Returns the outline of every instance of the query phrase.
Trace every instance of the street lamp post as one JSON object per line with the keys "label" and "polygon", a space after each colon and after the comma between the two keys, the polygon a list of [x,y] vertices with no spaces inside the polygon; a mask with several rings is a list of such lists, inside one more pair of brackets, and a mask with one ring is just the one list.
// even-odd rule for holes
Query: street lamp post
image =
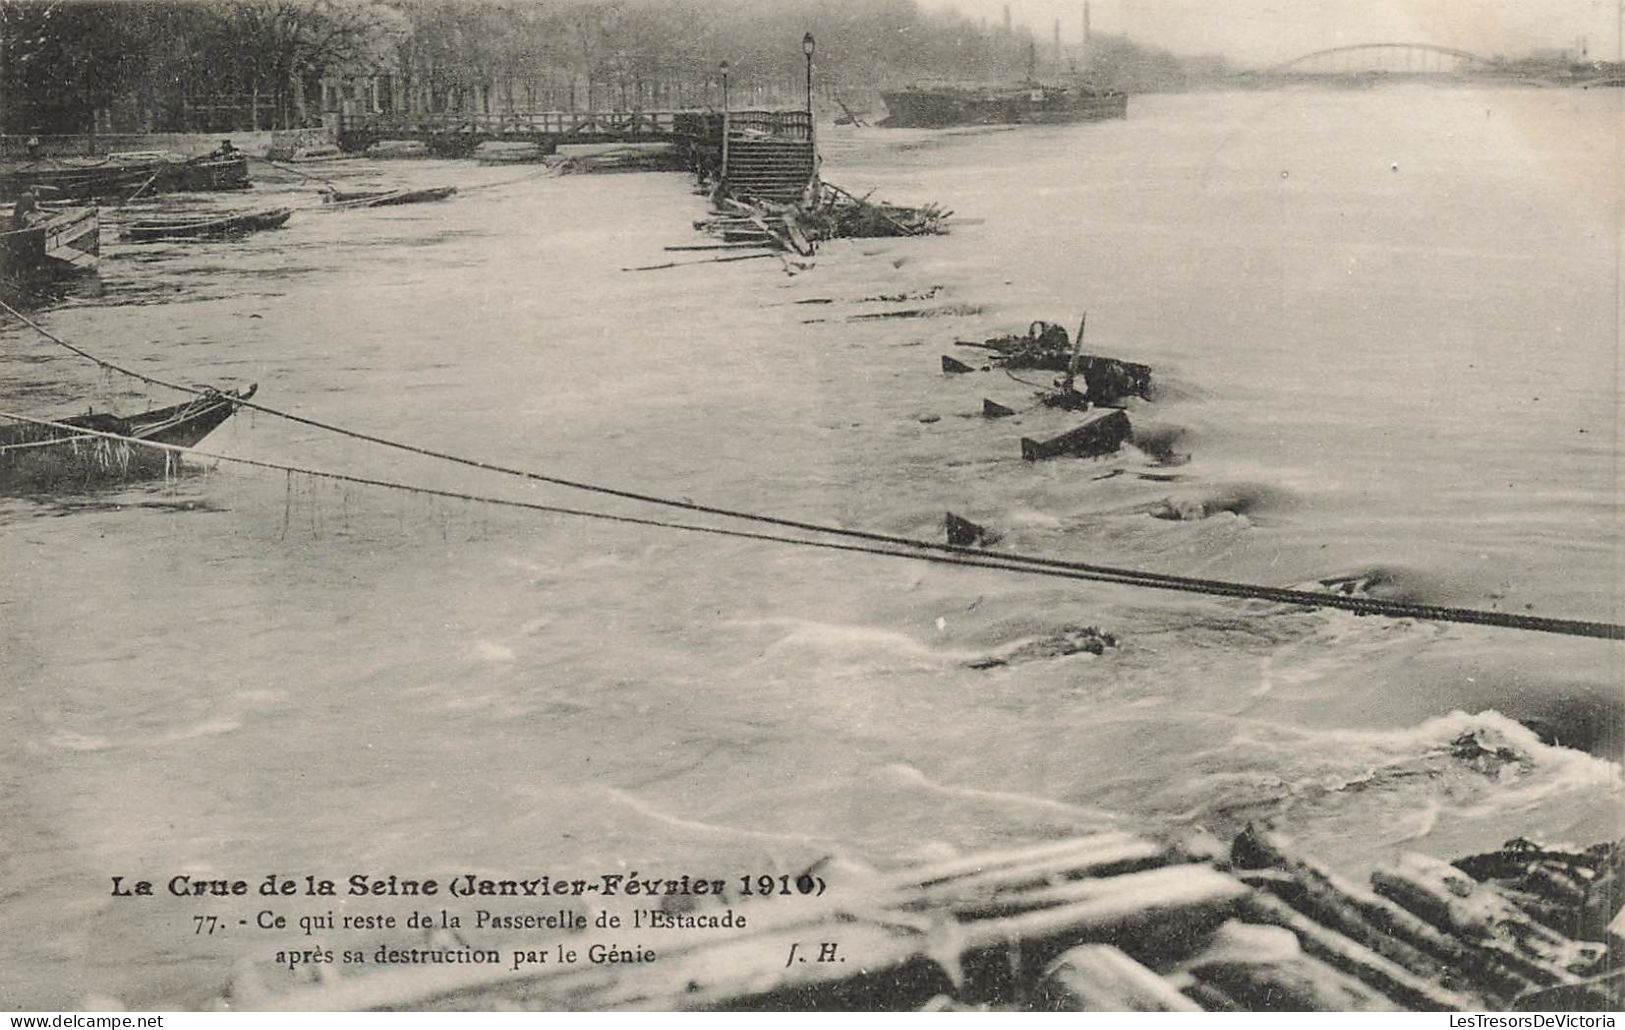
{"label": "street lamp post", "polygon": [[719,70],[721,81],[723,117],[722,128],[722,160],[720,177],[722,183],[726,185],[728,174],[729,142],[730,128],[729,95],[728,89],[730,66],[728,60],[722,60],[719,65]]}
{"label": "street lamp post", "polygon": [[812,63],[816,43],[812,34],[808,32],[803,36],[802,47],[806,61],[806,106],[808,117],[808,124],[809,140],[813,140],[814,130],[814,121],[812,95]]}

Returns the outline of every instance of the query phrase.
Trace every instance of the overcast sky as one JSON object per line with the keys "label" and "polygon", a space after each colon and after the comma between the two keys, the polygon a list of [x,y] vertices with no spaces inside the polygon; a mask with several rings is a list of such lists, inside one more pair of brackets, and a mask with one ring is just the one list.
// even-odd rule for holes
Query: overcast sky
{"label": "overcast sky", "polygon": [[[1487,56],[1539,49],[1574,48],[1584,39],[1592,58],[1618,60],[1623,0],[1090,0],[1091,23],[1095,31],[1117,34],[1179,53],[1220,53],[1240,61],[1258,63],[1291,58],[1324,47],[1367,42],[1422,42],[1470,50]],[[1063,43],[1076,41],[1081,34],[1083,0],[1008,0],[1014,24],[1030,26],[1043,41],[1050,39],[1055,19],[1060,18]],[[920,0],[926,7],[948,9],[997,24],[1006,0]]]}

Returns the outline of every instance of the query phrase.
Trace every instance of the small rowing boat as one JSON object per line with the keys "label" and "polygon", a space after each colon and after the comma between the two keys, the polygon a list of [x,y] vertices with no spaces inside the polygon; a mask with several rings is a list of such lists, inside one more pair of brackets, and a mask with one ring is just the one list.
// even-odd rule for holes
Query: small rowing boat
{"label": "small rowing boat", "polygon": [[[17,423],[0,425],[0,491],[11,493],[84,488],[172,474],[181,466],[179,453],[128,441],[136,441],[192,448],[236,411],[241,402],[253,396],[257,387],[253,384],[241,391],[210,391],[187,402],[131,416],[92,413],[56,420],[57,426]],[[116,440],[91,433],[111,434]],[[77,434],[74,429],[91,430]]]}
{"label": "small rowing boat", "polygon": [[445,186],[413,190],[379,191],[345,191],[335,190],[323,194],[324,203],[342,207],[371,207],[390,206],[437,201],[445,199],[456,193],[456,187]]}
{"label": "small rowing boat", "polygon": [[259,230],[276,228],[286,223],[293,212],[288,208],[276,208],[220,216],[213,218],[155,219],[131,223],[124,228],[122,235],[128,241],[146,242],[175,239],[235,237]]}

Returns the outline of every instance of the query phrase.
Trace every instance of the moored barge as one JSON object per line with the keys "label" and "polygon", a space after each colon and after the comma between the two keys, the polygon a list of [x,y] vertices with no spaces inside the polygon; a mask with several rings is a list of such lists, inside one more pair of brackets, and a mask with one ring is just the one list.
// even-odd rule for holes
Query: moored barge
{"label": "moored barge", "polygon": [[1005,88],[977,88],[957,87],[925,88],[915,87],[881,94],[890,115],[880,125],[905,128],[937,128],[963,125],[1061,123],[1126,118],[1128,95],[1116,91],[1100,92],[1077,86],[1056,86],[1028,83]]}

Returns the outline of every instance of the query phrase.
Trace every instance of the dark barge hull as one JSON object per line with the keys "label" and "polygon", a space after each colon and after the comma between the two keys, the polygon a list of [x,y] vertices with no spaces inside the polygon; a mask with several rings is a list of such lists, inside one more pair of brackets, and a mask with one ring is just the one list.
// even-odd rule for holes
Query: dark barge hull
{"label": "dark barge hull", "polygon": [[[181,456],[173,452],[107,438],[74,433],[71,429],[15,423],[0,426],[0,491],[9,494],[83,489],[174,474],[180,468]],[[64,425],[143,441],[192,448],[236,412],[240,402],[251,397],[257,388],[253,385],[242,391],[211,392],[192,401],[127,417],[96,413],[55,420]]]}
{"label": "dark barge hull", "polygon": [[249,189],[248,159],[245,155],[233,157],[206,157],[191,160],[178,165],[160,178],[164,192],[207,192]]}
{"label": "dark barge hull", "polygon": [[1042,88],[997,90],[974,90],[954,89],[932,90],[912,89],[882,94],[890,116],[880,124],[888,127],[911,128],[937,128],[966,125],[1063,123],[1126,118],[1128,97],[1121,93],[1092,93],[1066,89]]}

